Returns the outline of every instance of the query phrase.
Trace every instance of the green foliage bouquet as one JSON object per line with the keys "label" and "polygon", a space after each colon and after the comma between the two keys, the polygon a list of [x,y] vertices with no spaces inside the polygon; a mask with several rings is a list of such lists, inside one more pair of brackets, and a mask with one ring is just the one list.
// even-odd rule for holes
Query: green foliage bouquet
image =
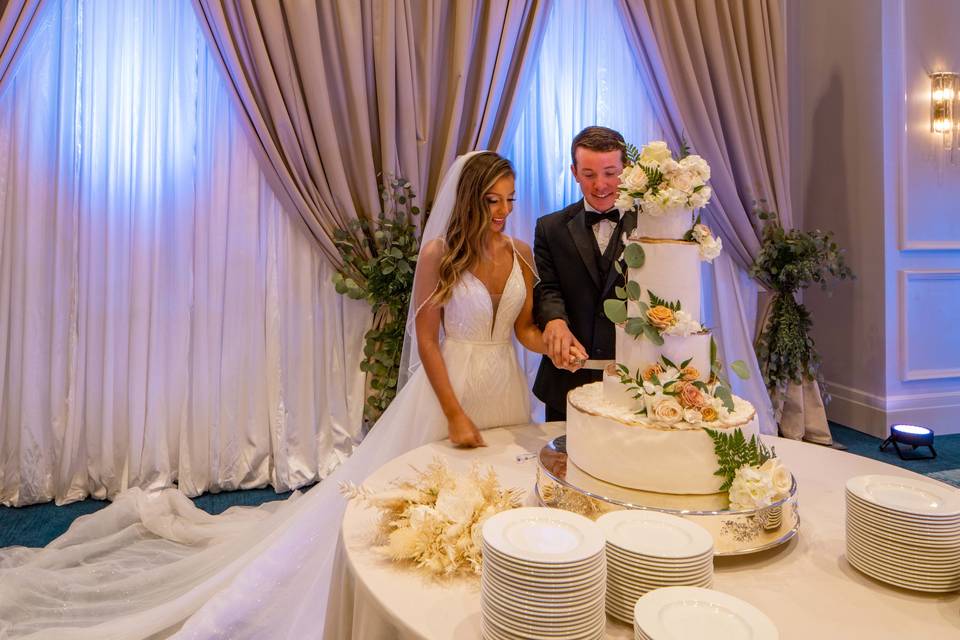
{"label": "green foliage bouquet", "polygon": [[833,239],[833,232],[791,230],[787,231],[781,226],[775,213],[758,208],[754,211],[763,224],[761,249],[751,268],[751,275],[773,293],[773,298],[755,345],[761,370],[779,416],[788,384],[801,384],[805,380],[820,380],[820,358],[809,334],[812,327],[810,313],[796,298],[797,292],[816,283],[826,290],[831,279],[854,279],[853,271],[846,264],[842,250]]}
{"label": "green foliage bouquet", "polygon": [[364,418],[371,424],[380,416],[395,396],[406,320],[419,246],[418,233],[415,218],[421,211],[414,203],[415,197],[409,182],[401,178],[386,178],[380,190],[383,209],[373,221],[366,218],[353,220],[347,230],[337,229],[334,241],[344,263],[333,277],[336,292],[354,299],[369,301],[373,314],[372,326],[365,336],[364,357],[361,368],[368,376],[369,393],[364,408]]}

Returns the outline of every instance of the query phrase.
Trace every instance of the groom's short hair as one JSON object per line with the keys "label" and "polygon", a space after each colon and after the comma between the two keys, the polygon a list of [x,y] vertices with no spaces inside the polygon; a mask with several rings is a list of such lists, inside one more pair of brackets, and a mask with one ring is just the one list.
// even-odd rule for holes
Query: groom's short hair
{"label": "groom's short hair", "polygon": [[626,164],[626,146],[624,138],[618,131],[603,126],[589,126],[578,133],[574,138],[571,147],[572,164],[576,165],[576,149],[580,147],[599,152],[608,152],[620,149],[623,163]]}

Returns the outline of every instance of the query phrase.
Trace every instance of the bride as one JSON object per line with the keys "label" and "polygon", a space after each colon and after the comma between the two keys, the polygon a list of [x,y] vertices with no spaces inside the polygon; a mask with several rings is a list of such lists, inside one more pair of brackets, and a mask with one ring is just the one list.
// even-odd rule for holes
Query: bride
{"label": "bride", "polygon": [[[532,319],[533,259],[528,246],[502,233],[514,199],[514,173],[509,161],[492,152],[476,152],[459,157],[444,178],[422,240],[403,355],[411,374],[404,387],[352,456],[324,481],[303,494],[256,508],[232,508],[217,517],[204,513],[175,488],[151,493],[132,488],[96,514],[78,518],[67,532],[44,549],[9,548],[0,550],[0,638],[192,638],[311,638],[322,636],[334,554],[345,502],[338,492],[340,482],[360,482],[389,460],[410,449],[447,436],[454,446],[483,446],[482,429],[529,422],[528,387],[514,351],[512,336],[533,352],[544,353],[543,337]],[[563,367],[573,370],[586,355],[574,349]]]}

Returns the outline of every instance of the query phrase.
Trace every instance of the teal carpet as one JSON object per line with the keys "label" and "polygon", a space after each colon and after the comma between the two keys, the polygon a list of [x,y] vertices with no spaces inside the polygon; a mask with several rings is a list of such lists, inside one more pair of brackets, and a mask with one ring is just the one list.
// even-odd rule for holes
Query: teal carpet
{"label": "teal carpet", "polygon": [[[0,507],[0,547],[18,545],[33,547],[42,547],[63,533],[78,516],[94,512],[108,505],[106,501],[86,500],[58,507],[52,503],[16,508]],[[848,447],[849,452],[879,460],[917,472],[960,487],[960,435],[938,436],[935,441],[938,457],[933,460],[920,459],[903,461],[899,458],[893,448],[889,447],[884,451],[879,450],[880,440],[852,429],[831,423],[834,440]],[[268,488],[207,494],[194,499],[196,506],[214,515],[234,505],[254,506],[268,501],[287,498],[289,493],[278,494]],[[917,453],[926,454],[927,449],[922,449]]]}

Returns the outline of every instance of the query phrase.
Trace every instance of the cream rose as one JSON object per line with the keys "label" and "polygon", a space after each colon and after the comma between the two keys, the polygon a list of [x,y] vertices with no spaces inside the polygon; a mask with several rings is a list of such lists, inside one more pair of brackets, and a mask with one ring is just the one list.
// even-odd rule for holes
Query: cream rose
{"label": "cream rose", "polygon": [[722,242],[720,238],[709,238],[699,243],[699,254],[702,259],[710,262],[720,254],[722,250]]}
{"label": "cream rose", "polygon": [[760,471],[768,475],[777,494],[776,499],[782,499],[788,495],[792,484],[792,478],[790,473],[785,467],[781,465],[778,458],[770,458],[760,467]]}
{"label": "cream rose", "polygon": [[683,310],[678,310],[674,315],[675,319],[673,324],[662,332],[666,334],[686,337],[695,333],[699,333],[703,328],[701,324],[691,316]]}
{"label": "cream rose", "polygon": [[646,314],[649,322],[655,327],[662,330],[667,328],[675,323],[675,316],[673,311],[669,308],[661,305],[657,305],[647,310]]}
{"label": "cream rose", "polygon": [[683,409],[678,402],[671,398],[666,398],[655,405],[653,414],[655,418],[662,422],[670,424],[678,422],[682,417],[683,413]]}
{"label": "cream rose", "polygon": [[653,141],[642,147],[639,159],[639,164],[649,166],[657,166],[666,159],[671,158],[671,153],[665,141]]}
{"label": "cream rose", "polygon": [[775,501],[776,491],[769,476],[755,467],[743,466],[736,473],[729,492],[730,507],[734,510],[742,510],[762,508]]}
{"label": "cream rose", "polygon": [[648,183],[648,177],[646,173],[639,164],[634,166],[625,168],[620,177],[621,186],[634,193],[642,193],[647,189]]}
{"label": "cream rose", "polygon": [[708,226],[701,223],[698,223],[691,229],[693,237],[696,242],[700,243],[709,238],[712,238],[712,233]]}
{"label": "cream rose", "polygon": [[693,172],[704,182],[710,179],[711,175],[711,171],[707,162],[700,156],[695,154],[691,154],[680,160],[679,164],[682,168]]}
{"label": "cream rose", "polygon": [[696,186],[702,184],[697,176],[691,172],[683,170],[678,170],[670,173],[669,182],[669,186],[686,194],[690,194]]}
{"label": "cream rose", "polygon": [[694,209],[698,209],[704,207],[709,201],[713,192],[709,186],[703,186],[703,187],[691,195],[689,199],[689,206]]}
{"label": "cream rose", "polygon": [[621,211],[631,211],[637,206],[634,198],[625,192],[621,192],[615,203],[616,208]]}
{"label": "cream rose", "polygon": [[695,408],[685,408],[683,412],[683,420],[689,423],[693,424],[697,424],[703,421],[703,417],[701,411]]}

